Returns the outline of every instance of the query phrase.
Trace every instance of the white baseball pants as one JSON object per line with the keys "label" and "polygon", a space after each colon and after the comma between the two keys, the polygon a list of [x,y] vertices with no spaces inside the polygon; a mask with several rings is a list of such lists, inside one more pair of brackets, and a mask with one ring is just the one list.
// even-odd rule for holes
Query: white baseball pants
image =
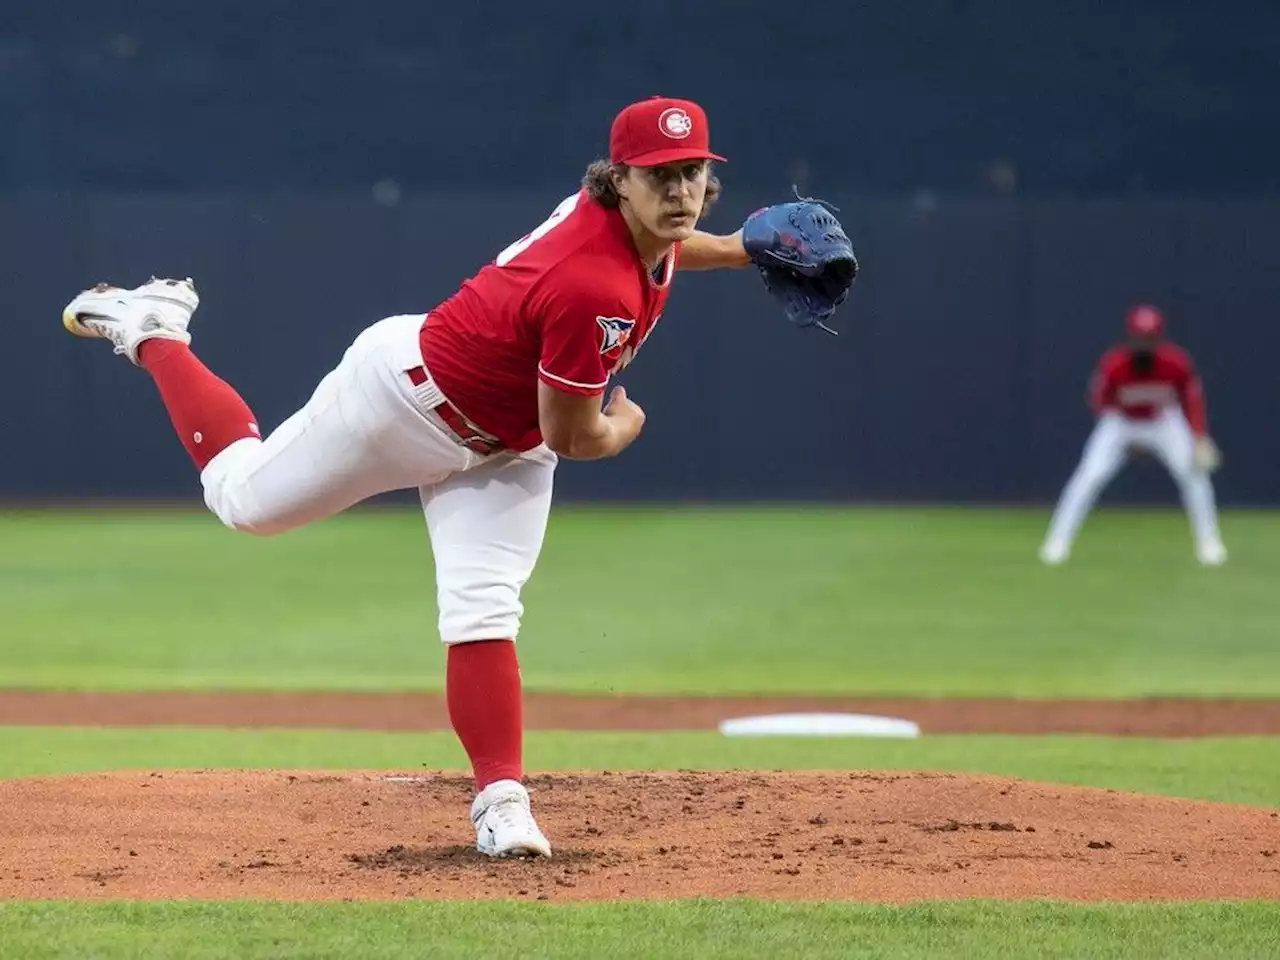
{"label": "white baseball pants", "polygon": [[1194,435],[1181,410],[1173,407],[1151,421],[1131,419],[1111,410],[1100,417],[1084,449],[1081,460],[1061,494],[1045,542],[1051,548],[1069,550],[1083,521],[1102,491],[1122,466],[1131,449],[1149,452],[1162,462],[1178,486],[1198,550],[1221,544],[1212,485],[1207,475],[1194,466]]}
{"label": "white baseball pants", "polygon": [[461,446],[423,412],[405,370],[422,365],[418,338],[422,315],[388,317],[363,331],[347,350],[337,367],[323,378],[308,402],[264,439],[240,439],[213,458],[201,474],[207,507],[229,528],[260,535],[279,534],[334,515],[363,500],[390,490],[419,489],[436,568],[440,637],[445,644],[516,637],[523,609],[519,596],[540,554],[549,514],[556,457],[545,445],[522,454],[479,455]]}

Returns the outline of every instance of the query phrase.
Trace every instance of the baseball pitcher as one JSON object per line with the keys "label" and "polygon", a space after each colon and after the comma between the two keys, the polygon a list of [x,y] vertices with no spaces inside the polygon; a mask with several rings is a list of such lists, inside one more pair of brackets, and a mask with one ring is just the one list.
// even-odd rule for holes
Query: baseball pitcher
{"label": "baseball pitcher", "polygon": [[734,235],[710,235],[695,228],[720,193],[705,111],[693,101],[655,97],[626,106],[612,122],[609,157],[589,165],[580,188],[428,313],[387,317],[360,333],[303,407],[264,437],[247,403],[192,353],[188,325],[199,301],[191,280],[160,279],[129,290],[101,283],[71,300],[62,321],[73,335],[105,339],[153,378],[180,440],[198,468],[207,507],[232,530],[275,535],[331,516],[373,495],[397,489],[418,488],[435,562],[439,636],[447,648],[446,697],[452,725],[471,761],[477,791],[470,813],[480,852],[492,856],[550,856],[551,846],[533,818],[524,781],[521,683],[515,645],[522,615],[521,592],[538,559],[551,503],[553,473],[559,457],[586,460],[617,456],[640,435],[646,414],[619,385],[604,398],[610,379],[632,361],[659,324],[677,271],[755,267],[791,323],[823,330],[849,293],[859,267],[844,229],[825,205],[802,198],[757,210]]}

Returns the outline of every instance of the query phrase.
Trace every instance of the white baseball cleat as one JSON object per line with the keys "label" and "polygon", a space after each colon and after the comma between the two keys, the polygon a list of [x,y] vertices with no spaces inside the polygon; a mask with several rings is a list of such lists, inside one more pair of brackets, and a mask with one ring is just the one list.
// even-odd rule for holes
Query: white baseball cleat
{"label": "white baseball cleat", "polygon": [[514,780],[501,780],[488,785],[474,800],[471,809],[471,818],[477,832],[477,848],[480,853],[494,857],[551,857],[550,844],[536,823],[531,813],[528,793],[522,784]]}
{"label": "white baseball cleat", "polygon": [[1042,562],[1047,565],[1054,566],[1059,565],[1066,561],[1069,555],[1069,548],[1062,544],[1052,543],[1046,543],[1040,549],[1039,556]]}
{"label": "white baseball cleat", "polygon": [[84,291],[69,303],[63,313],[63,326],[75,336],[110,340],[114,345],[114,353],[124,355],[137,365],[139,345],[147,340],[158,338],[190,343],[189,322],[200,300],[192,281],[153,278],[135,289],[126,289],[103,283]]}
{"label": "white baseball cleat", "polygon": [[1227,552],[1222,542],[1217,541],[1197,546],[1197,558],[1200,564],[1206,566],[1219,566],[1225,563],[1227,559]]}

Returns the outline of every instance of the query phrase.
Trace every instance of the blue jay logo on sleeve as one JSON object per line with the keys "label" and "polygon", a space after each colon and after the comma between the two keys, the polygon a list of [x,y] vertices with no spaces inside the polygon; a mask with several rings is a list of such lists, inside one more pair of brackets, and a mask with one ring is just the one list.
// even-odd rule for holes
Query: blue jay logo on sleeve
{"label": "blue jay logo on sleeve", "polygon": [[607,354],[616,349],[625,345],[628,341],[635,324],[635,320],[616,317],[597,316],[596,321],[602,331],[601,354]]}

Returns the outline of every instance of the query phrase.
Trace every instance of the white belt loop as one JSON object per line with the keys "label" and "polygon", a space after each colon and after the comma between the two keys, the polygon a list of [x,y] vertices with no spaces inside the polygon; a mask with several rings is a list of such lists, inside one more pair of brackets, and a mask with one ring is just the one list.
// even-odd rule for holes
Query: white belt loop
{"label": "white belt loop", "polygon": [[424,413],[429,413],[445,401],[444,395],[431,376],[430,372],[423,364],[422,368],[427,378],[423,383],[411,386],[414,396]]}

